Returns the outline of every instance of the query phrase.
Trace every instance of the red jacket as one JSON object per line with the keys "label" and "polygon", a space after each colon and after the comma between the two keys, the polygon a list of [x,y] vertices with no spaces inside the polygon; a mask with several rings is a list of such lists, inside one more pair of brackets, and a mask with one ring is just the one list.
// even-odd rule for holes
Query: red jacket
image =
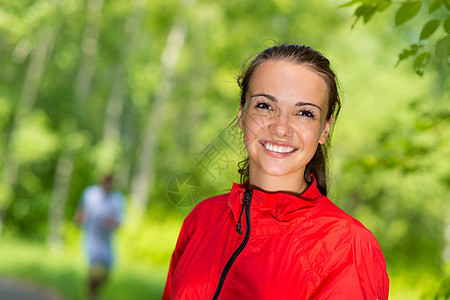
{"label": "red jacket", "polygon": [[[243,201],[246,188],[241,185],[234,184],[230,193],[210,198],[198,204],[184,221],[171,262],[163,299],[213,299],[214,294],[220,299],[387,299],[389,281],[386,271],[385,259],[375,238],[360,222],[345,213],[320,193],[315,182],[299,197],[283,193],[266,193],[258,190],[248,191],[248,201]],[[236,232],[238,226],[242,226],[241,233]]]}

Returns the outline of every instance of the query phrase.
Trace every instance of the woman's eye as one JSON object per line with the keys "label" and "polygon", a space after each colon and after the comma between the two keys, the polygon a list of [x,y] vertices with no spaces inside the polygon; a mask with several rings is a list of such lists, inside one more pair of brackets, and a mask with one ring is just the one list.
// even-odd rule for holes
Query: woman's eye
{"label": "woman's eye", "polygon": [[298,115],[310,118],[314,118],[314,114],[310,111],[306,110],[303,110],[299,112]]}
{"label": "woman's eye", "polygon": [[268,110],[266,109],[271,109],[271,106],[269,104],[262,102],[257,104],[256,103],[256,108],[263,109]]}

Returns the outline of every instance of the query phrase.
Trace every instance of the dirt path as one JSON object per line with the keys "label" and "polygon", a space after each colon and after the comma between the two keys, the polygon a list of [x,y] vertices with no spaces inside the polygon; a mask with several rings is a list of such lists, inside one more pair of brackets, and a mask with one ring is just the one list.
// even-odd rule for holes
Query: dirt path
{"label": "dirt path", "polygon": [[0,277],[0,300],[63,300],[63,298],[50,291],[44,289],[33,285],[15,280]]}

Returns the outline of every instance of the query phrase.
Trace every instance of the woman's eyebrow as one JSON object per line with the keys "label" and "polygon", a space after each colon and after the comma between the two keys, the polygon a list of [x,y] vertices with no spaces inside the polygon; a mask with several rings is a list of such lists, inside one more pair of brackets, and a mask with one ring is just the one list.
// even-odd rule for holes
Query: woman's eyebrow
{"label": "woman's eyebrow", "polygon": [[321,112],[322,110],[323,109],[319,106],[313,103],[305,102],[299,102],[294,105],[296,106],[312,106],[317,107]]}
{"label": "woman's eyebrow", "polygon": [[[267,94],[263,93],[259,93],[251,96],[250,98],[259,97],[264,97],[274,102],[278,102],[278,101],[274,96]],[[317,107],[321,112],[322,110],[323,109],[319,106],[313,103],[307,102],[298,102],[294,105],[297,106],[312,106]]]}
{"label": "woman's eyebrow", "polygon": [[274,102],[278,102],[276,98],[274,96],[267,94],[261,93],[257,93],[259,94],[255,94],[250,97],[250,98],[259,97],[264,97]]}

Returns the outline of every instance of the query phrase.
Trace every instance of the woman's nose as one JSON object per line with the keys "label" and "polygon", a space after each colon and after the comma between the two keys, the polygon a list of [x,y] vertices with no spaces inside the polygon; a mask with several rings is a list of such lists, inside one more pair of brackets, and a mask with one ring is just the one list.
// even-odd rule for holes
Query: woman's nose
{"label": "woman's nose", "polygon": [[273,131],[277,136],[281,137],[288,136],[292,135],[292,128],[290,123],[289,116],[285,114],[281,114],[276,116],[275,116],[272,121],[271,127]]}

